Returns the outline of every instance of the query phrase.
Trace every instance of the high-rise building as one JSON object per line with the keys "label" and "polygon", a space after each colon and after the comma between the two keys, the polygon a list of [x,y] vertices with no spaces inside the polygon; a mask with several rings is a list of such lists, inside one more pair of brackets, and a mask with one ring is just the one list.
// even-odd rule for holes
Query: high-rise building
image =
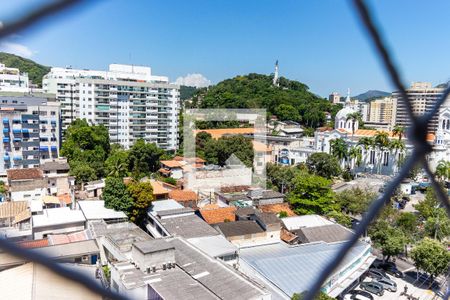
{"label": "high-rise building", "polygon": [[178,143],[178,119],[180,107],[179,94],[179,86],[169,83],[168,77],[152,75],[149,67],[127,65],[111,64],[108,71],[78,70],[67,68],[54,68],[43,78],[43,87],[44,91],[56,94],[56,98],[61,104],[62,126],[63,130],[67,129],[71,122],[78,118],[85,119],[92,124],[102,124],[108,128],[111,142],[120,144],[127,149],[138,139],[142,138],[147,142],[156,144],[161,148],[171,150],[177,149]]}
{"label": "high-rise building", "polygon": [[329,95],[329,101],[334,104],[336,104],[341,103],[340,99],[341,97],[339,93],[335,92],[334,92]]}
{"label": "high-rise building", "polygon": [[368,110],[369,111],[368,118],[367,122],[381,123],[385,123],[388,125],[392,126],[395,119],[396,107],[396,99],[390,97],[386,97],[381,99],[377,99],[370,102]]}
{"label": "high-rise building", "polygon": [[0,130],[2,136],[2,140],[0,144],[0,175],[5,175],[7,169],[16,168],[27,168],[38,167],[44,160],[57,158],[59,154],[60,140],[61,133],[60,124],[60,107],[58,103],[48,95],[20,96],[12,95],[5,93],[0,93]]}
{"label": "high-rise building", "polygon": [[9,68],[4,65],[0,63],[0,91],[5,92],[14,92],[29,93],[29,79],[27,73],[21,73],[19,69],[15,68]]}
{"label": "high-rise building", "polygon": [[[408,98],[412,106],[413,113],[418,116],[422,115],[430,111],[435,104],[438,99],[443,95],[444,88],[432,87],[432,84],[427,82],[413,82],[410,88],[406,90],[408,95]],[[396,111],[395,124],[406,127],[410,125],[411,123],[407,113],[406,108],[404,104],[401,100],[401,96],[399,92],[394,92],[392,95],[393,99],[396,100]],[[430,123],[429,129],[431,132],[435,132],[437,128],[438,116],[436,115]]]}

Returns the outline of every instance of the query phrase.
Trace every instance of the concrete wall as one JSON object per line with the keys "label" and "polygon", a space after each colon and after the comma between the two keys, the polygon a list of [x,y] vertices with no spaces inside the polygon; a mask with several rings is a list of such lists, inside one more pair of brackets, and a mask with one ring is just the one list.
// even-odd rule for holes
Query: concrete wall
{"label": "concrete wall", "polygon": [[40,239],[44,238],[44,235],[49,234],[57,234],[68,233],[72,232],[81,231],[85,229],[85,222],[79,222],[75,223],[72,223],[63,225],[59,225],[57,224],[49,226],[41,227],[33,227],[33,238],[36,239]]}
{"label": "concrete wall", "polygon": [[147,268],[154,266],[158,269],[162,269],[162,265],[168,263],[175,263],[175,251],[173,248],[160,251],[153,252],[148,254],[144,254],[134,246],[132,248],[132,258],[143,272],[146,272]]}

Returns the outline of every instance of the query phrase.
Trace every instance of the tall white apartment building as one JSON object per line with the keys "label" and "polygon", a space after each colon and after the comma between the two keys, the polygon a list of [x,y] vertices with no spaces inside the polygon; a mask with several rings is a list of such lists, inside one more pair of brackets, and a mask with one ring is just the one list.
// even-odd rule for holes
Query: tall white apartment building
{"label": "tall white apartment building", "polygon": [[180,107],[179,92],[179,86],[169,83],[168,77],[152,75],[149,67],[115,64],[111,64],[108,71],[84,70],[78,70],[67,68],[53,68],[43,79],[43,91],[56,94],[56,98],[61,104],[62,126],[63,130],[67,129],[71,122],[78,118],[85,119],[92,124],[102,124],[108,128],[111,142],[120,144],[127,149],[138,139],[142,138],[147,142],[156,144],[163,149],[172,150],[178,149],[178,119]]}
{"label": "tall white apartment building", "polygon": [[[427,82],[413,82],[410,88],[406,90],[410,102],[412,106],[413,112],[414,114],[419,116],[424,114],[430,111],[435,104],[437,100],[441,97],[445,89],[438,87],[432,87],[432,84]],[[399,92],[393,92],[392,97],[396,100],[396,104],[395,124],[402,126],[409,126],[411,123],[407,113],[406,108],[401,100],[401,96]],[[436,115],[430,123],[429,130],[432,132],[436,132],[438,125],[438,115]],[[445,103],[444,106],[448,105],[448,103]],[[445,101],[448,102],[448,99]]]}
{"label": "tall white apartment building", "polygon": [[29,93],[29,79],[27,73],[20,73],[20,70],[16,68],[9,68],[4,65],[0,63],[0,91],[5,92],[12,92]]}
{"label": "tall white apartment building", "polygon": [[10,93],[1,93],[0,95],[0,131],[2,135],[2,139],[0,145],[0,176],[4,176],[7,170],[13,168],[29,168],[38,167],[47,160],[57,158],[59,154],[61,130],[60,127],[60,105],[46,95],[32,96],[15,96]]}

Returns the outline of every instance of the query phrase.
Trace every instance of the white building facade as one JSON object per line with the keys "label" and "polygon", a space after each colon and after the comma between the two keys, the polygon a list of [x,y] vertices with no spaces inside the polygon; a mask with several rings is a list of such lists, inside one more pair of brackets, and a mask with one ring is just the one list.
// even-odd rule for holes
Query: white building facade
{"label": "white building facade", "polygon": [[9,68],[4,65],[0,63],[0,91],[5,92],[12,92],[29,93],[29,79],[27,73],[21,73],[19,69],[15,68]]}
{"label": "white building facade", "polygon": [[43,78],[43,87],[44,91],[56,94],[56,99],[61,103],[62,125],[63,130],[67,129],[71,122],[78,118],[85,119],[91,124],[103,125],[108,128],[111,142],[120,144],[127,149],[133,145],[136,140],[142,138],[147,142],[156,144],[163,149],[172,150],[178,149],[178,120],[180,107],[179,92],[179,85],[170,84],[167,76],[152,76],[150,67],[111,64],[108,71],[82,70],[63,68],[52,68],[50,73]]}

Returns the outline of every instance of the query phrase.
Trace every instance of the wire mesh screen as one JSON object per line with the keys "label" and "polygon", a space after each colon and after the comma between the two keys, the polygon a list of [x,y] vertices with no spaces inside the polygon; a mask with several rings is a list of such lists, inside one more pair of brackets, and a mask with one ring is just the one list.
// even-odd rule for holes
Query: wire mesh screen
{"label": "wire mesh screen", "polygon": [[[426,140],[428,124],[437,113],[450,92],[449,87],[445,90],[442,96],[436,103],[431,111],[421,116],[414,115],[412,105],[401,79],[399,72],[394,63],[378,27],[376,26],[370,11],[366,4],[363,0],[353,0],[354,9],[366,31],[369,40],[373,45],[374,49],[390,80],[400,94],[400,100],[404,105],[412,125],[408,128],[407,137],[414,147],[412,154],[407,160],[398,174],[387,186],[384,193],[372,203],[367,212],[349,241],[345,243],[336,256],[317,276],[314,283],[306,296],[306,300],[311,300],[316,296],[327,279],[339,265],[351,248],[365,231],[381,210],[389,201],[395,190],[416,164],[420,164],[430,178],[431,184],[442,204],[450,217],[450,205],[446,193],[434,177],[425,157],[432,151],[432,147]],[[81,284],[90,290],[107,299],[127,299],[125,297],[102,287],[100,284],[80,273],[69,270],[45,256],[32,251],[21,248],[6,239],[0,239],[0,248],[23,259],[41,264],[57,274]],[[68,8],[85,1],[77,0],[62,0],[60,1],[53,1],[41,6],[18,19],[0,26],[0,39],[31,27],[37,23],[53,15],[63,13]],[[448,299],[449,291],[443,298]]]}

